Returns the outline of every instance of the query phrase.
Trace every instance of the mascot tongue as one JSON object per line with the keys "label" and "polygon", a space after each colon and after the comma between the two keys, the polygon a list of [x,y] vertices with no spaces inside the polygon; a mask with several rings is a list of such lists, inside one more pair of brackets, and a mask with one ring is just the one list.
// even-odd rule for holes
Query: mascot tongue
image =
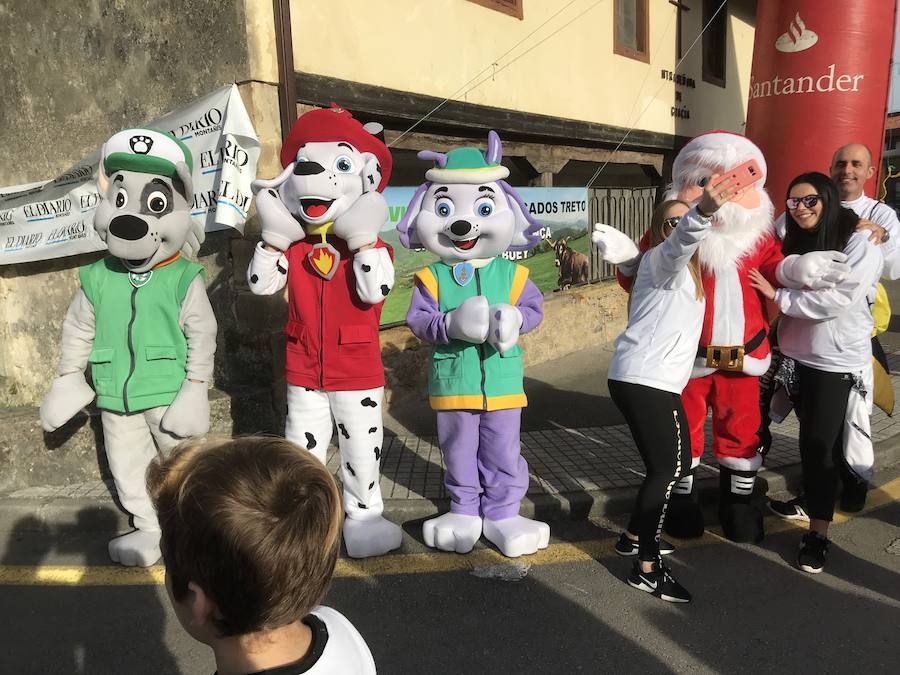
{"label": "mascot tongue", "polygon": [[318,218],[322,216],[327,212],[334,200],[328,200],[304,198],[300,200],[303,211],[305,215],[311,218]]}

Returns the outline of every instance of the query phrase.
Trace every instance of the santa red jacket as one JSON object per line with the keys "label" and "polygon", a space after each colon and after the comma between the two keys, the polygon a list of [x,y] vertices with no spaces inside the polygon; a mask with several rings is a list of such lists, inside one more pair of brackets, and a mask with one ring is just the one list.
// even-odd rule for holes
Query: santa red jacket
{"label": "santa red jacket", "polygon": [[[715,273],[704,268],[701,275],[706,299],[704,318],[692,377],[702,377],[723,368],[734,355],[733,348],[740,347],[745,348],[740,371],[756,377],[765,373],[771,361],[771,351],[767,337],[768,325],[764,300],[756,290],[750,286],[748,272],[755,267],[776,287],[780,286],[775,273],[778,265],[783,259],[780,242],[772,233],[763,233],[757,240],[753,247],[733,264]],[[620,285],[627,290],[631,287],[632,279],[617,272]],[[649,230],[640,241],[640,250],[649,248]],[[714,367],[707,367],[707,358],[710,348],[714,351],[711,362],[720,364]]]}
{"label": "santa red jacket", "polygon": [[[289,289],[288,320],[284,330],[287,336],[286,377],[288,384],[320,390],[337,391],[372,389],[385,385],[378,330],[383,302],[371,306],[359,298],[351,253],[341,239],[329,236],[328,241],[340,254],[338,269],[329,281],[315,272],[307,256],[314,244],[322,240],[317,236],[294,243],[285,253],[290,267],[287,284]],[[386,248],[393,259],[393,250],[379,239],[375,248]]]}

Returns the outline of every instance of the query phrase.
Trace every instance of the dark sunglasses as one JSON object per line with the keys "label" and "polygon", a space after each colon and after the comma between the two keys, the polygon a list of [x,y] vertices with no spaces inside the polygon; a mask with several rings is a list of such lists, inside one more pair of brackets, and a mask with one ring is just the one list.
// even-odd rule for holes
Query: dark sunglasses
{"label": "dark sunglasses", "polygon": [[807,208],[813,208],[819,203],[820,197],[819,195],[809,195],[799,198],[786,198],[786,205],[789,210],[794,210],[798,208],[801,203]]}
{"label": "dark sunglasses", "polygon": [[671,217],[663,220],[663,227],[670,229],[675,229],[678,223],[682,219],[679,217]]}

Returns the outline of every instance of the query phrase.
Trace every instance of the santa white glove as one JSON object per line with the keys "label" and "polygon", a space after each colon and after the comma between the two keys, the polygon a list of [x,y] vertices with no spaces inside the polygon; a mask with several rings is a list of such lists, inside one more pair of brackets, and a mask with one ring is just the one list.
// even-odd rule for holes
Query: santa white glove
{"label": "santa white glove", "polygon": [[600,256],[607,262],[614,265],[618,265],[632,261],[640,255],[639,249],[632,239],[619,230],[607,225],[596,223],[593,228],[591,239]]}
{"label": "santa white glove", "polygon": [[39,415],[42,427],[45,431],[50,432],[54,431],[66,423],[95,398],[95,392],[87,383],[82,370],[57,377],[52,381],[50,389],[43,401],[40,408]]}
{"label": "santa white glove", "polygon": [[276,190],[269,187],[263,188],[259,185],[259,181],[255,181],[250,185],[256,196],[256,206],[261,226],[261,237],[264,242],[282,251],[287,250],[291,244],[305,238],[305,232],[302,225],[289,211]]}
{"label": "santa white glove", "polygon": [[487,338],[490,326],[490,307],[486,296],[475,296],[464,301],[460,306],[444,315],[444,321],[448,336],[452,339],[457,339],[476,344],[483,344]]}
{"label": "santa white glove", "polygon": [[832,251],[815,251],[802,255],[790,255],[781,262],[776,270],[776,276],[780,283],[787,288],[800,289],[806,288],[815,289],[831,288],[845,280],[851,271],[850,265],[844,264],[848,256],[842,252]]}
{"label": "santa white glove", "polygon": [[374,191],[363,194],[355,201],[347,211],[334,220],[332,232],[345,241],[351,251],[355,251],[366,245],[374,245],[381,229],[387,221],[389,213],[386,201],[381,193]]}
{"label": "santa white glove", "polygon": [[486,341],[499,352],[504,353],[517,344],[523,319],[521,312],[514,306],[502,303],[490,306],[489,333]]}
{"label": "santa white glove", "polygon": [[165,431],[178,437],[185,438],[204,435],[208,432],[210,423],[210,412],[208,396],[208,388],[206,382],[196,382],[185,379],[176,397],[164,414],[160,422],[160,427]]}

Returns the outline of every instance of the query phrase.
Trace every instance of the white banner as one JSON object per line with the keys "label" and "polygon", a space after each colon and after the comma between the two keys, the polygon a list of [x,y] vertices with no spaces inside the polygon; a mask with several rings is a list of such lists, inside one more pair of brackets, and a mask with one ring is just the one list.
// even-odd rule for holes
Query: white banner
{"label": "white banner", "polygon": [[[207,232],[233,227],[242,233],[251,199],[250,183],[255,177],[260,144],[235,84],[221,88],[181,109],[142,125],[168,132],[185,143],[193,155],[193,198],[191,217],[204,221]],[[0,189],[0,265],[56,258],[105,249],[105,244],[96,236],[93,226],[93,213],[100,200],[96,180],[100,148],[59,177],[49,181]]]}

